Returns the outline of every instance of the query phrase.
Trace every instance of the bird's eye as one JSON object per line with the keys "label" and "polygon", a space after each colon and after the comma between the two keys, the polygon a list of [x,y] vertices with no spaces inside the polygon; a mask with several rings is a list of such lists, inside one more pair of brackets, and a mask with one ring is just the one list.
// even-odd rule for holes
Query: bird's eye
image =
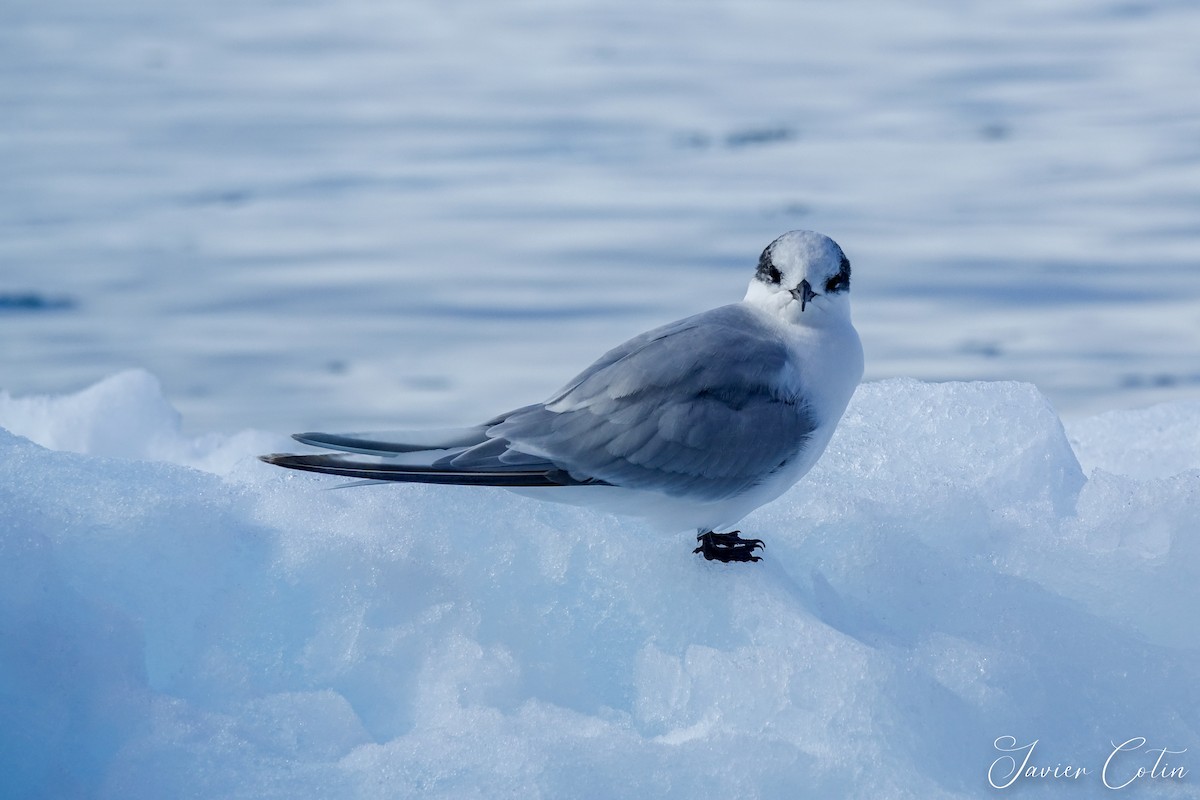
{"label": "bird's eye", "polygon": [[826,293],[834,293],[846,290],[849,288],[851,269],[849,260],[843,254],[840,264],[839,272],[827,280],[825,287]]}
{"label": "bird's eye", "polygon": [[756,274],[756,278],[768,284],[776,285],[780,283],[782,277],[780,272],[773,262],[771,248],[769,245],[763,252],[760,257]]}

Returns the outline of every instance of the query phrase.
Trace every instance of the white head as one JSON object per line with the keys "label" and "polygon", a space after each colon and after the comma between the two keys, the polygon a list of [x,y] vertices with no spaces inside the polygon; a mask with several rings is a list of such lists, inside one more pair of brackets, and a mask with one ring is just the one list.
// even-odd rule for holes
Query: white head
{"label": "white head", "polygon": [[791,231],[777,238],[762,252],[756,272],[744,299],[797,324],[816,325],[849,320],[850,263],[837,243],[822,234],[810,231]]}

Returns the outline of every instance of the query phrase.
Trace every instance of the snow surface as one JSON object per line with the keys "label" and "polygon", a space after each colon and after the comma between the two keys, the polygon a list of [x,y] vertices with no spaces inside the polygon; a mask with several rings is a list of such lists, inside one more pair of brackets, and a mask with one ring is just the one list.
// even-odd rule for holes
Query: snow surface
{"label": "snow surface", "polygon": [[[761,565],[716,565],[690,555],[691,536],[651,536],[633,522],[493,490],[413,486],[321,491],[336,482],[270,468],[253,456],[285,445],[277,433],[187,438],[151,375],[127,371],[69,397],[0,397],[0,719],[0,793],[7,797],[157,798],[638,797],[986,797],[996,737],[1039,740],[1037,762],[1088,765],[1079,787],[1032,780],[1012,792],[1027,797],[1107,797],[1097,774],[1113,743],[1144,735],[1153,747],[1190,748],[1171,765],[1200,766],[1200,530],[1200,406],[1183,403],[1081,421],[1070,430],[1089,466],[1081,470],[1059,417],[1030,384],[881,381],[862,385],[823,460],[797,488],[747,518],[743,527],[769,544]],[[1122,794],[1132,797],[1200,797],[1195,771],[1183,780],[1141,780]],[[1126,770],[1151,763],[1131,754]]]}

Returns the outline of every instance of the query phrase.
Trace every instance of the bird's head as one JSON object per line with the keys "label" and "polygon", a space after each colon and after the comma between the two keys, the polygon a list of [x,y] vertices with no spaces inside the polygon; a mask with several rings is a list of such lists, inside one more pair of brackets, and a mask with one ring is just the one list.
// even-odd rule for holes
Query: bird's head
{"label": "bird's head", "polygon": [[824,235],[810,231],[791,231],[775,239],[762,252],[755,275],[744,299],[798,324],[816,325],[831,321],[849,318],[850,263],[838,244]]}

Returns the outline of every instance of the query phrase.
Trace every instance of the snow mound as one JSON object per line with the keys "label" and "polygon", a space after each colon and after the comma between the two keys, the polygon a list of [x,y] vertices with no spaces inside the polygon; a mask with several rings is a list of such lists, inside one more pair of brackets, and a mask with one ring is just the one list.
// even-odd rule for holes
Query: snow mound
{"label": "snow mound", "polygon": [[1200,468],[1200,400],[1158,405],[1139,410],[1112,411],[1072,423],[1070,427],[1071,443],[1085,467],[1143,479],[1163,478]]}
{"label": "snow mound", "polygon": [[[493,490],[412,486],[320,491],[336,481],[272,469],[252,457],[281,445],[281,436],[253,433],[186,441],[152,377],[126,372],[74,396],[0,400],[0,521],[0,769],[8,796],[121,798],[492,797],[985,797],[998,736],[1038,741],[1038,764],[1081,763],[1094,792],[1111,743],[1145,735],[1149,747],[1195,748],[1200,721],[1200,633],[1190,620],[1200,601],[1200,471],[1130,477],[1108,469],[1131,436],[1152,444],[1156,430],[1196,431],[1200,407],[1184,404],[1071,426],[1097,467],[1084,476],[1057,415],[1033,387],[1023,384],[882,382],[862,386],[824,459],[798,487],[745,520],[742,528],[769,543],[762,564],[717,565],[690,555],[690,535],[654,536],[632,522]],[[1130,789],[1195,797],[1191,778]],[[1122,779],[1154,757],[1132,752],[1121,765]],[[1056,787],[1028,778],[1030,795],[1053,796]]]}
{"label": "snow mound", "polygon": [[58,396],[11,397],[8,392],[0,391],[0,427],[29,439],[45,448],[99,456],[173,462],[227,475],[240,463],[253,459],[254,453],[281,448],[288,440],[283,436],[246,431],[231,437],[211,435],[191,439],[180,435],[180,414],[165,399],[159,379],[143,370],[126,370],[74,394]]}

